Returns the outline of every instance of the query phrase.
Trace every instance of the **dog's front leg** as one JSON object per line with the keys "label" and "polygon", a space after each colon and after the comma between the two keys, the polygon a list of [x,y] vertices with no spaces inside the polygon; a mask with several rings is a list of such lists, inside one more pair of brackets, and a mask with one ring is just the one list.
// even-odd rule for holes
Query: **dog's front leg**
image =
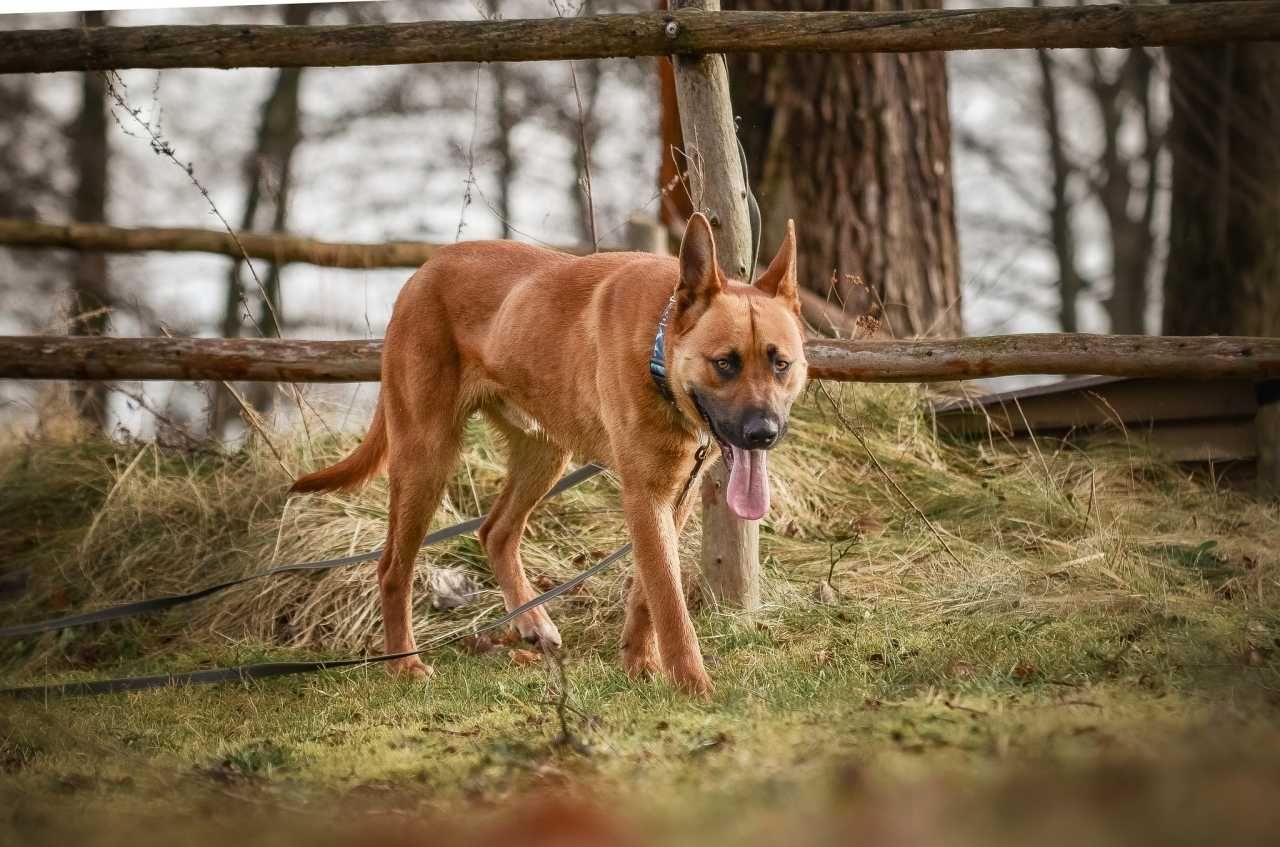
{"label": "dog's front leg", "polygon": [[[705,671],[698,641],[683,594],[678,553],[678,536],[673,506],[667,497],[657,496],[641,487],[629,486],[624,478],[624,510],[633,541],[636,567],[650,621],[656,636],[658,649],[665,672],[679,688],[687,693],[708,697],[714,688]],[[639,635],[639,621],[632,619],[628,624],[629,635]]]}
{"label": "dog's front leg", "polygon": [[[634,679],[647,679],[657,674],[660,668],[656,637],[642,580],[637,576],[628,584],[626,614],[622,637],[622,659],[625,670]],[[686,496],[675,517],[675,529],[677,537],[677,548],[685,525],[697,501],[696,497]],[[697,487],[690,483],[690,491]]]}

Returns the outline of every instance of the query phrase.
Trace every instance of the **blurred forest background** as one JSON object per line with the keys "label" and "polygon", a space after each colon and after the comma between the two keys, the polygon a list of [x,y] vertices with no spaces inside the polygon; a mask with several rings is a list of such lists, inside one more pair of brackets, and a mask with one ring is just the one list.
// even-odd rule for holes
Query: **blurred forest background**
{"label": "blurred forest background", "polygon": [[[1056,331],[1274,335],[1280,327],[1280,160],[1272,151],[1280,130],[1280,99],[1266,88],[1280,77],[1280,58],[1271,44],[1169,49],[999,51],[934,55],[733,57],[729,70],[752,180],[763,211],[766,255],[787,216],[797,218],[811,323],[825,332],[848,333],[857,315],[877,314],[884,332],[900,336]],[[678,175],[677,130],[659,61],[622,59],[593,62],[343,68],[136,71],[0,77],[0,218],[281,231],[336,241],[426,241],[508,237],[559,246],[619,246],[633,216],[661,219],[676,238],[689,207]],[[407,270],[344,270],[195,254],[106,254],[0,247],[0,334],[54,333],[349,338],[379,337]],[[0,17],[6,28],[235,22],[313,24],[582,15],[653,9],[658,0],[392,0],[385,2]],[[234,439],[242,432],[238,409],[217,385],[120,383],[71,389],[78,414],[108,433],[148,437],[178,430]],[[42,420],[41,408],[67,398],[45,384],[0,384],[0,424],[23,429]],[[299,386],[335,429],[364,423],[352,410],[376,396],[372,386]],[[892,9],[939,6],[926,0],[724,0],[725,9]],[[271,386],[250,386],[245,395],[263,412],[288,413]]]}

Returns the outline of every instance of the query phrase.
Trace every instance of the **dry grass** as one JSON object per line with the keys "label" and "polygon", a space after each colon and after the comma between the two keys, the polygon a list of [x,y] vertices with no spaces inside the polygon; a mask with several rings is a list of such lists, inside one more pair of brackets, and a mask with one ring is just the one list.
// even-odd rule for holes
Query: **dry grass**
{"label": "dry grass", "polygon": [[[980,617],[995,627],[1123,611],[1127,616],[1166,615],[1237,627],[1243,652],[1251,615],[1270,628],[1278,567],[1273,546],[1280,519],[1275,506],[1213,488],[1147,453],[1139,446],[1086,454],[1047,444],[1022,452],[992,444],[947,444],[934,437],[911,389],[862,387],[809,398],[797,412],[790,442],[774,456],[775,498],[763,545],[770,573],[767,618],[804,605],[835,559],[833,586],[851,602],[899,612],[922,626],[957,616]],[[34,590],[16,611],[22,618],[176,592],[283,563],[343,555],[380,546],[385,532],[385,478],[356,494],[285,498],[288,477],[269,451],[252,447],[232,455],[168,451],[153,444],[119,444],[65,437],[13,443],[0,456],[0,552],[6,569],[32,568]],[[286,577],[250,585],[193,607],[188,620],[165,634],[189,642],[252,642],[344,652],[377,647],[379,628],[372,566],[364,564],[316,577]],[[601,477],[539,508],[523,554],[534,580],[562,580],[621,543],[625,536],[613,483]],[[435,526],[478,515],[495,494],[504,468],[501,448],[478,423]],[[419,636],[448,632],[499,605],[477,541],[469,537],[424,552],[423,562],[473,571],[489,589],[478,604],[453,614],[431,615],[427,607],[427,566],[418,569]],[[577,638],[608,640],[619,609],[622,571],[598,580],[558,611]],[[334,461],[356,443],[350,438],[287,441],[282,447],[292,468],[312,468]],[[902,490],[946,538],[960,561],[954,561],[828,407],[834,400]],[[686,551],[696,547],[696,520],[686,535]]]}
{"label": "dry grass", "polygon": [[[1189,476],[1136,444],[1087,454],[1044,443],[1031,450],[938,440],[919,411],[919,391],[901,386],[837,389],[840,417],[815,393],[797,411],[790,440],[773,455],[774,507],[763,533],[768,607],[752,621],[703,604],[697,622],[719,694],[708,707],[626,679],[614,659],[625,570],[598,578],[551,609],[565,636],[573,704],[596,721],[577,727],[596,751],[585,759],[554,745],[559,722],[546,704],[558,687],[542,666],[520,666],[503,649],[481,656],[450,648],[432,657],[438,676],[429,686],[406,686],[370,670],[264,683],[13,707],[0,717],[0,794],[33,817],[0,822],[0,836],[51,835],[64,809],[124,809],[147,816],[195,813],[233,781],[236,809],[329,809],[337,797],[385,790],[383,806],[439,812],[466,798],[492,804],[532,786],[588,782],[607,795],[638,797],[673,820],[717,820],[720,834],[737,831],[741,803],[759,805],[762,828],[785,804],[806,803],[853,766],[873,782],[862,802],[910,820],[912,807],[885,799],[905,791],[934,792],[934,812],[971,797],[976,819],[993,825],[1026,772],[1046,791],[1056,778],[1085,787],[1117,757],[1170,776],[1134,807],[1154,816],[1168,792],[1201,790],[1205,750],[1242,750],[1257,760],[1250,790],[1273,784],[1280,681],[1280,509]],[[231,456],[50,435],[0,448],[0,570],[32,572],[32,592],[3,614],[18,621],[177,591],[281,563],[339,555],[380,545],[385,522],[385,483],[352,495],[284,499],[289,478],[269,451],[252,444]],[[319,576],[290,576],[245,587],[168,616],[0,644],[7,679],[81,678],[301,655],[340,655],[380,646],[371,565]],[[564,579],[625,540],[614,483],[600,477],[538,509],[524,554],[534,578]],[[437,526],[477,514],[496,495],[502,452],[477,425]],[[480,603],[433,615],[419,591],[420,637],[464,628],[499,605],[475,539],[463,538],[426,552],[424,561],[471,570],[487,588]],[[290,468],[314,468],[343,454],[355,439],[275,438]],[[839,419],[851,423],[912,505],[881,474]],[[814,599],[829,570],[836,594]],[[920,513],[943,535],[958,561],[946,553]],[[698,533],[692,526],[683,545],[690,562]]]}

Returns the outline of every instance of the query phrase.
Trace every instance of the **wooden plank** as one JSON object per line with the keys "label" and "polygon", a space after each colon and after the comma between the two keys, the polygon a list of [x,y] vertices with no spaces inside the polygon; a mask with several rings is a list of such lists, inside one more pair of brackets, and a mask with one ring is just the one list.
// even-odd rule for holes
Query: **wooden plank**
{"label": "wooden plank", "polygon": [[873,12],[728,12],[704,16],[693,10],[526,20],[448,21],[327,26],[218,25],[80,28],[0,31],[0,73],[31,73],[138,68],[218,68],[332,66],[593,59],[625,56],[698,55],[753,52],[862,53],[1027,48],[1131,47],[1280,39],[1280,2],[1238,0],[1213,3],[1097,5],[1032,8],[991,8]]}
{"label": "wooden plank", "polygon": [[44,336],[0,337],[0,378],[103,380],[205,380],[307,382],[354,382],[379,380],[382,341],[298,341],[279,339],[141,338]]}
{"label": "wooden plank", "polygon": [[[1253,419],[1236,419],[1164,424],[1150,429],[1132,429],[1124,432],[1116,429],[1053,435],[1037,435],[1042,447],[1046,441],[1059,441],[1065,439],[1081,447],[1138,445],[1155,449],[1162,457],[1181,462],[1221,462],[1254,460],[1258,454],[1258,441]],[[1014,438],[1012,443],[1030,445],[1031,439],[1027,437]]]}
{"label": "wooden plank", "polygon": [[892,382],[943,381],[1023,374],[1096,374],[1117,376],[1182,378],[1204,380],[1225,378],[1268,379],[1280,378],[1280,339],[1215,336],[1209,337],[1169,336],[1165,337],[1047,333],[937,340],[881,341],[811,340],[805,345],[811,377],[844,381]]}
{"label": "wooden plank", "polygon": [[1025,398],[1009,391],[994,402],[985,397],[964,406],[953,401],[941,410],[934,409],[939,429],[959,435],[985,435],[990,427],[1007,434],[1021,434],[1031,430],[1048,431],[1122,424],[1138,428],[1161,422],[1224,418],[1252,418],[1258,409],[1254,382],[1247,380],[1221,380],[1209,382],[1194,382],[1185,380],[1142,379],[1122,381],[1115,380],[1055,393],[1041,392]]}

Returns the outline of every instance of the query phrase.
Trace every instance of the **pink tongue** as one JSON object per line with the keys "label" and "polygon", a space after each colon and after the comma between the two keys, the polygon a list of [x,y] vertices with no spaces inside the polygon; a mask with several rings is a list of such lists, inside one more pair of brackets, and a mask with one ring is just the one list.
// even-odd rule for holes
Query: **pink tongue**
{"label": "pink tongue", "polygon": [[766,463],[766,450],[746,450],[730,445],[732,453],[732,463],[726,499],[732,511],[740,518],[746,520],[759,520],[767,513],[769,505],[769,484]]}

